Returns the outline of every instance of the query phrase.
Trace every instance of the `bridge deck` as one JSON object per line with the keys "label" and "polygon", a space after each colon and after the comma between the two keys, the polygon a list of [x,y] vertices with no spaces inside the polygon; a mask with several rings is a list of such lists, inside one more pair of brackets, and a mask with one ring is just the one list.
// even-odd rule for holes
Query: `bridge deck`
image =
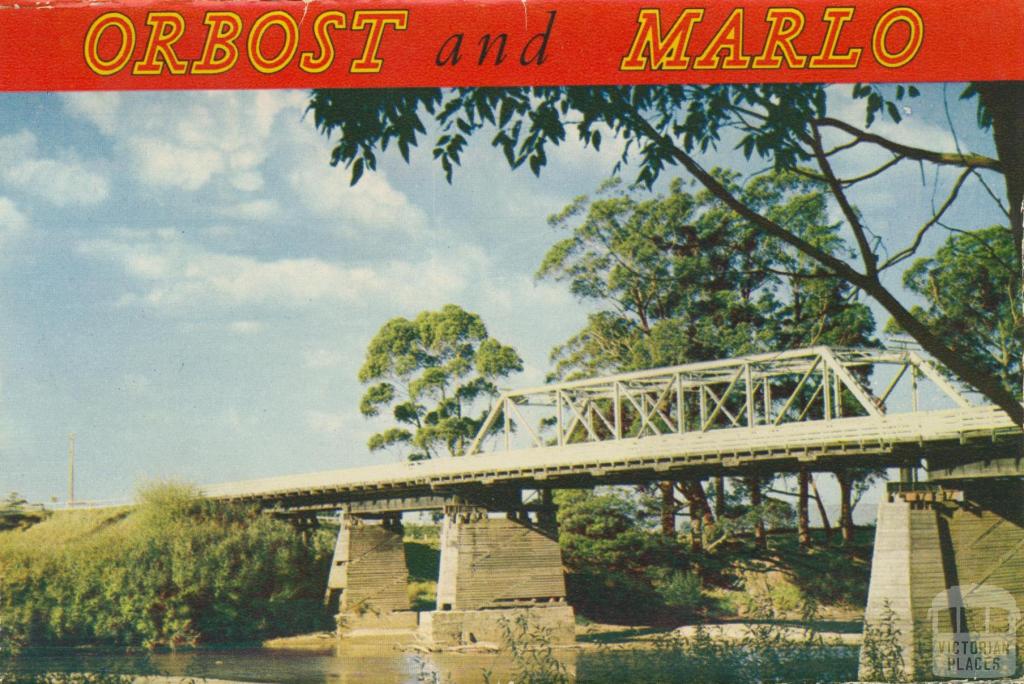
{"label": "bridge deck", "polygon": [[935,455],[975,458],[986,456],[1020,456],[1021,431],[1001,410],[988,406],[887,415],[850,417],[641,437],[510,450],[463,457],[336,470],[206,486],[203,493],[214,499],[251,502],[286,508],[332,508],[351,502],[418,497],[436,501],[436,494],[506,484],[529,488],[590,486],[601,483],[645,482],[682,476],[722,472],[735,475],[758,469],[782,472],[817,460],[817,467],[840,465],[856,459],[859,465],[898,465]]}

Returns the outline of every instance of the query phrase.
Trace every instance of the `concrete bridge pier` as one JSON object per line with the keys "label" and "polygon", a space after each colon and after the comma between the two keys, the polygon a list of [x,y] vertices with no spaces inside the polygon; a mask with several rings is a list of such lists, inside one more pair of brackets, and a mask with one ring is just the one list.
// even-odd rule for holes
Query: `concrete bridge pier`
{"label": "concrete bridge pier", "polygon": [[891,484],[888,496],[879,506],[868,601],[865,614],[865,644],[861,651],[860,676],[862,680],[909,681],[946,678],[1007,677],[1017,674],[1022,638],[1021,612],[1024,607],[1024,479],[1017,476]]}
{"label": "concrete bridge pier", "polygon": [[521,509],[510,511],[505,517],[490,517],[486,508],[455,503],[445,507],[441,538],[440,574],[437,591],[437,611],[420,615],[420,637],[436,648],[476,642],[502,642],[503,628],[525,616],[532,630],[544,632],[544,638],[555,644],[574,642],[574,614],[566,601],[565,582],[552,510],[544,509],[531,513]]}
{"label": "concrete bridge pier", "polygon": [[411,611],[407,588],[408,578],[400,513],[384,514],[375,520],[343,512],[341,524],[329,576],[326,600],[330,602],[338,598],[338,622],[339,634],[358,628],[408,628],[417,626],[416,613]]}

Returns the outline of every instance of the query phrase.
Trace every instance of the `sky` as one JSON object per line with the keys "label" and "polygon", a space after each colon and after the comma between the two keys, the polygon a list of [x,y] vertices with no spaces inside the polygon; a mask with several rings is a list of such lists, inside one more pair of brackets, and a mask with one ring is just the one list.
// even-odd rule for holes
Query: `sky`
{"label": "sky", "polygon": [[[546,250],[561,236],[545,220],[580,194],[591,193],[611,173],[622,147],[612,140],[597,153],[569,136],[538,180],[526,170],[512,172],[484,136],[474,142],[450,186],[423,143],[408,165],[396,154],[384,154],[380,168],[351,189],[347,171],[329,166],[330,144],[305,115],[306,91],[223,92],[0,94],[0,495],[15,491],[35,502],[66,498],[68,434],[76,434],[76,499],[127,500],[141,483],[164,478],[200,484],[379,463],[384,456],[367,452],[366,439],[385,424],[360,416],[357,373],[369,340],[386,320],[453,303],[480,314],[494,337],[518,349],[526,368],[507,382],[510,387],[540,384],[549,370],[549,351],[583,326],[588,310],[562,283],[536,282],[533,276]],[[906,242],[954,176],[903,163],[884,178],[865,184],[854,197],[873,229],[889,241]],[[905,121],[876,127],[914,145],[992,153],[990,140],[975,126],[973,104],[957,101],[961,87],[936,85],[904,109]],[[960,227],[984,227],[999,220],[998,209],[978,183],[971,181],[950,220]],[[843,87],[831,96],[830,110],[863,124],[863,115]],[[726,146],[701,158],[703,164],[758,169]],[[867,167],[878,155],[858,148],[840,164],[843,172]],[[941,230],[925,242],[926,254],[942,239]],[[1002,195],[1002,178],[987,178]],[[886,282],[899,288],[898,272]],[[880,325],[888,317],[875,307]]]}

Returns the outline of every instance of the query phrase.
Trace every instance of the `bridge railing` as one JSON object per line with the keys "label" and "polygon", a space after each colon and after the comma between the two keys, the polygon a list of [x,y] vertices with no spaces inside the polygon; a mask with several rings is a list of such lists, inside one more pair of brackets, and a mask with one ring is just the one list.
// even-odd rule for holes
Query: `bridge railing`
{"label": "bridge railing", "polygon": [[[880,417],[894,411],[918,411],[921,407],[921,383],[926,380],[932,387],[928,400],[933,402],[936,395],[961,408],[971,407],[970,402],[936,367],[912,350],[843,349],[820,346],[811,348],[675,366],[502,392],[466,453],[479,454],[485,440],[496,437],[499,449],[554,446],[716,430],[776,426],[797,422],[829,421],[846,417]],[[887,370],[878,390],[872,388],[871,377],[884,366]]]}

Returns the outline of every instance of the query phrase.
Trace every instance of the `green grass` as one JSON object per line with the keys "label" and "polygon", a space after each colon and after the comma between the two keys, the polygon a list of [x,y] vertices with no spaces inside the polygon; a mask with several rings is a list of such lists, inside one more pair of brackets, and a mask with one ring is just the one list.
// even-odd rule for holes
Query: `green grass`
{"label": "green grass", "polygon": [[411,610],[420,611],[431,611],[436,609],[436,597],[437,581],[411,581],[407,587]]}
{"label": "green grass", "polygon": [[105,644],[121,646],[178,647],[213,641],[246,641],[329,628],[331,618],[321,602],[333,544],[332,534],[320,532],[308,543],[287,523],[273,519],[253,509],[217,504],[198,498],[193,488],[163,484],[142,492],[136,508],[61,512],[27,529],[0,533],[0,625],[28,646],[49,645]]}

